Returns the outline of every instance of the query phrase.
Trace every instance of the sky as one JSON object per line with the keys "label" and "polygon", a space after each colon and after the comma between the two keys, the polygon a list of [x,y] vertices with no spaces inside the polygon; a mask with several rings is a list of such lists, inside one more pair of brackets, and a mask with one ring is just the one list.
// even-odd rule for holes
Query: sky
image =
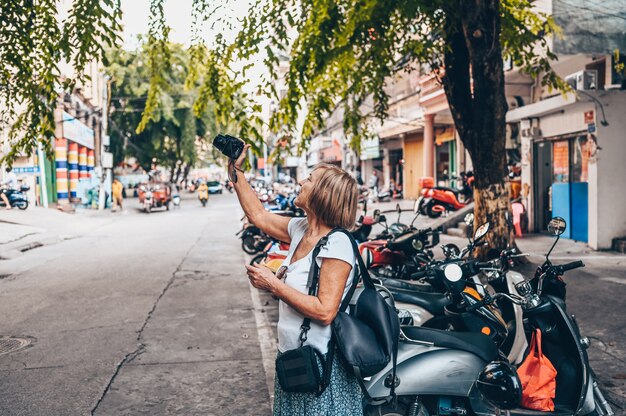
{"label": "sky", "polygon": [[[150,14],[150,0],[122,0],[121,5],[123,13],[122,19],[124,44],[125,48],[132,49],[137,45],[137,36],[147,34]],[[181,43],[189,45],[191,38],[191,20],[192,0],[171,0],[165,2],[165,13],[167,22],[171,29],[170,37],[173,42]]]}
{"label": "sky", "polygon": [[[150,0],[120,0],[123,14],[122,19],[124,48],[133,49],[138,45],[137,36],[148,34],[150,14]],[[189,46],[192,38],[192,6],[193,0],[165,0],[164,8],[167,25],[171,28],[170,41],[183,44]],[[247,14],[249,6],[249,0],[223,1],[223,5],[218,11],[222,17],[230,18],[234,22]],[[266,70],[262,63],[264,56],[260,56],[254,61],[259,63],[247,73],[249,81],[246,91],[252,93],[260,82],[261,76]],[[210,28],[210,23],[206,23],[204,29],[203,37],[209,45],[213,39],[214,33]],[[236,32],[223,33],[226,39],[234,39]],[[266,101],[261,99],[263,106],[267,105]]]}

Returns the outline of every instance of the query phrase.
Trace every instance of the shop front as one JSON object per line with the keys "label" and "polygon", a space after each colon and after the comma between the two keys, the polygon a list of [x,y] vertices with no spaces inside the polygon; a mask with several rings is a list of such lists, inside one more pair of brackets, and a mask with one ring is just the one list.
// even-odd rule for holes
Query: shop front
{"label": "shop front", "polygon": [[588,174],[588,165],[592,147],[586,131],[572,134],[548,138],[534,143],[534,182],[533,190],[536,197],[534,203],[535,224],[539,230],[545,230],[551,218],[557,216],[563,217],[569,225],[562,237],[584,242],[588,242],[588,205],[589,197]]}
{"label": "shop front", "polygon": [[557,96],[507,112],[507,123],[519,122],[521,142],[521,199],[527,209],[531,232],[543,232],[551,218],[557,216],[563,217],[568,224],[564,237],[588,243],[592,249],[610,249],[616,239],[626,236],[626,194],[623,190],[626,173],[624,132],[626,128],[626,120],[623,116],[623,110],[626,106],[626,91],[598,91],[578,95],[573,93]]}

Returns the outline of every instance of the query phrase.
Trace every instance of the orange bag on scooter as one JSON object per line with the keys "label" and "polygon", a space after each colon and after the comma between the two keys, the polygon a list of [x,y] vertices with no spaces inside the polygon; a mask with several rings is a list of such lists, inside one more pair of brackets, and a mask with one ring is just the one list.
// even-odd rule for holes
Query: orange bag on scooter
{"label": "orange bag on scooter", "polygon": [[529,353],[517,370],[523,388],[521,406],[528,409],[543,411],[554,411],[554,402],[556,387],[556,379],[557,371],[547,357],[542,354],[541,332],[540,329],[536,329],[532,336]]}

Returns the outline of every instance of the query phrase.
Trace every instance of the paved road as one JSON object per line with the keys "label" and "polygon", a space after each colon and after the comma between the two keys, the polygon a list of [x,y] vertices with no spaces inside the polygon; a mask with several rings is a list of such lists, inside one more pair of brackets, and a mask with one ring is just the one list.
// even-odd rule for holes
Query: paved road
{"label": "paved road", "polygon": [[[17,259],[0,261],[2,270],[11,270],[11,262],[19,263],[21,272],[0,280],[0,334],[27,337],[33,340],[32,347],[0,356],[0,415],[83,415],[230,414],[267,415],[271,411],[248,282],[242,270],[243,255],[234,236],[238,223],[233,196],[213,196],[208,207],[203,209],[195,200],[184,201],[180,210],[143,214],[134,209],[98,222],[99,226],[67,240],[28,251]],[[30,257],[33,267],[24,267]]]}

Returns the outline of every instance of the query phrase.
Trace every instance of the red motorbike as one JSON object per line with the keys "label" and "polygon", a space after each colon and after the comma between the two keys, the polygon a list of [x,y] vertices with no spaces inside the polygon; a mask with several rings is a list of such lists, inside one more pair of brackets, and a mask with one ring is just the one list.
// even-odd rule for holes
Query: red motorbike
{"label": "red motorbike", "polygon": [[372,275],[380,279],[392,278],[399,279],[413,268],[420,267],[432,260],[433,254],[431,248],[439,244],[439,233],[431,229],[418,230],[413,225],[419,214],[420,205],[416,202],[413,211],[416,215],[410,225],[400,223],[401,208],[397,204],[398,219],[391,226],[387,226],[386,218],[381,214],[377,220],[385,225],[385,229],[375,240],[363,242],[359,246],[359,251]]}
{"label": "red motorbike", "polygon": [[447,211],[455,211],[464,207],[473,200],[473,188],[474,176],[472,172],[461,173],[460,177],[462,185],[459,189],[439,186],[434,186],[433,181],[424,181],[420,197],[418,201],[421,213],[432,218],[437,218]]}

